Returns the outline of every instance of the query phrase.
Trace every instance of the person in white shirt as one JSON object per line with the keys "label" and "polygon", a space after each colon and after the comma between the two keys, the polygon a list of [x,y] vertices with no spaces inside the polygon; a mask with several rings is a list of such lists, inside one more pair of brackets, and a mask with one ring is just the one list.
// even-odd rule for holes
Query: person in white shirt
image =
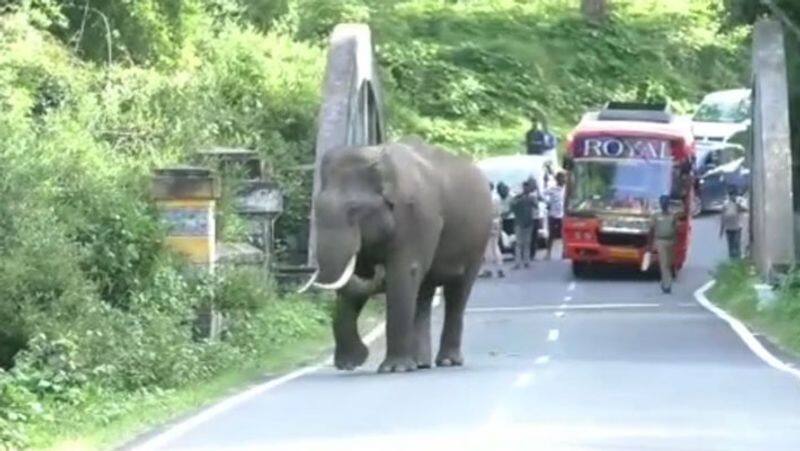
{"label": "person in white shirt", "polygon": [[489,238],[485,252],[484,261],[486,268],[481,275],[483,277],[492,277],[493,269],[499,278],[503,278],[505,276],[502,265],[502,255],[499,245],[499,241],[501,230],[501,218],[503,210],[502,200],[499,195],[495,192],[492,184],[490,182],[490,190],[492,194],[492,224]]}
{"label": "person in white shirt", "polygon": [[552,248],[554,240],[562,238],[562,225],[564,214],[565,188],[566,180],[564,172],[558,172],[555,177],[556,183],[545,191],[545,198],[548,208],[548,232],[546,258],[551,259]]}
{"label": "person in white shirt", "polygon": [[746,210],[743,199],[740,198],[735,188],[730,188],[728,197],[724,203],[722,209],[720,216],[720,223],[719,234],[721,239],[724,234],[727,238],[729,255],[730,260],[739,260],[742,254],[741,250],[742,232]]}

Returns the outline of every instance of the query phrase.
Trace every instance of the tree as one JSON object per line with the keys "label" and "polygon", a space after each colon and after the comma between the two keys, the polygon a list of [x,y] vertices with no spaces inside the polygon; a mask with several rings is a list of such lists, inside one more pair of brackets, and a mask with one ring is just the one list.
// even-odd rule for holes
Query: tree
{"label": "tree", "polygon": [[608,0],[582,0],[581,9],[583,15],[588,21],[597,23],[606,20],[608,13]]}
{"label": "tree", "polygon": [[745,23],[752,24],[760,15],[771,14],[776,15],[780,20],[793,22],[796,23],[800,22],[800,4],[794,0],[724,0],[723,4],[725,13],[728,15],[728,20],[734,23]]}

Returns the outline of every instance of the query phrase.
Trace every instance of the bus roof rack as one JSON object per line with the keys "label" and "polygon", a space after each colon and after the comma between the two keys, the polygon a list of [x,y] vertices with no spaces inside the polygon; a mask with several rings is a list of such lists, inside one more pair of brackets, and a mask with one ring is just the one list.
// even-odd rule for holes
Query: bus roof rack
{"label": "bus roof rack", "polygon": [[642,121],[647,122],[670,123],[673,119],[673,115],[670,107],[668,103],[648,103],[626,102],[616,102],[612,101],[607,103],[599,113],[597,119],[603,121]]}

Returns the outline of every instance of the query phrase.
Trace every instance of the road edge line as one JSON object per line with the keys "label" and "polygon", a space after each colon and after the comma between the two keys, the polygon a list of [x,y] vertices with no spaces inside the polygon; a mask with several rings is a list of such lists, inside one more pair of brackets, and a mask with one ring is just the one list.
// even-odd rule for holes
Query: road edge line
{"label": "road edge line", "polygon": [[[132,447],[131,451],[146,451],[162,449],[174,441],[184,436],[192,430],[209,421],[215,417],[228,411],[254,398],[293,380],[315,372],[333,363],[333,356],[331,355],[318,363],[303,367],[276,378],[257,385],[239,393],[223,399],[203,409],[196,414],[178,423],[141,444]],[[381,321],[366,334],[363,339],[368,347],[385,332],[385,321]]]}
{"label": "road edge line", "polygon": [[713,304],[708,298],[705,293],[709,290],[716,284],[716,280],[711,280],[696,290],[694,294],[696,301],[709,311],[728,324],[750,350],[764,362],[773,368],[786,373],[800,380],[800,369],[797,369],[779,359],[766,348],[755,336],[746,325],[736,318],[731,315],[721,308]]}
{"label": "road edge line", "polygon": [[[333,357],[331,354],[319,363],[300,368],[284,375],[257,385],[242,392],[223,399],[204,408],[194,415],[157,434],[140,445],[131,446],[132,451],[147,451],[159,449],[172,442],[182,437],[192,430],[215,417],[249,400],[300,377],[313,373],[333,363]],[[363,340],[368,347],[385,333],[385,320],[379,323],[364,336]],[[433,301],[433,308],[439,307],[442,297],[441,291],[437,291]]]}

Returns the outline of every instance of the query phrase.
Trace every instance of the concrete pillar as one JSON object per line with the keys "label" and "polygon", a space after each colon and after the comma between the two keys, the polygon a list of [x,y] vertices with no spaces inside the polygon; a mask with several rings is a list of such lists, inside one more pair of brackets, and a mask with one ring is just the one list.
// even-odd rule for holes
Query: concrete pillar
{"label": "concrete pillar", "polygon": [[[185,258],[188,262],[200,271],[214,272],[217,251],[216,247],[215,214],[216,202],[220,195],[220,182],[212,170],[198,167],[176,167],[155,170],[152,178],[151,193],[159,211],[161,220],[167,230],[166,246]],[[195,323],[196,338],[218,339],[223,327],[223,316],[208,305],[198,311]]]}
{"label": "concrete pillar", "polygon": [[792,165],[786,59],[782,27],[779,21],[763,19],[755,25],[753,58],[754,78],[752,180],[752,256],[763,278],[770,280],[776,271],[782,271],[795,262],[794,224],[792,194]]}
{"label": "concrete pillar", "polygon": [[177,253],[185,257],[188,262],[213,273],[216,250],[215,215],[215,204],[220,195],[220,187],[219,180],[213,172],[205,168],[193,167],[176,167],[155,170],[152,179],[151,192],[161,215],[161,220],[167,228],[166,245]]}
{"label": "concrete pillar", "polygon": [[[385,134],[382,95],[375,58],[371,32],[368,26],[363,24],[340,24],[335,27],[330,40],[327,64],[322,95],[322,103],[318,118],[318,130],[315,149],[314,194],[320,190],[320,169],[322,160],[327,152],[347,146],[369,145],[383,142]],[[310,222],[308,261],[309,266],[315,266],[316,234],[312,207]]]}

